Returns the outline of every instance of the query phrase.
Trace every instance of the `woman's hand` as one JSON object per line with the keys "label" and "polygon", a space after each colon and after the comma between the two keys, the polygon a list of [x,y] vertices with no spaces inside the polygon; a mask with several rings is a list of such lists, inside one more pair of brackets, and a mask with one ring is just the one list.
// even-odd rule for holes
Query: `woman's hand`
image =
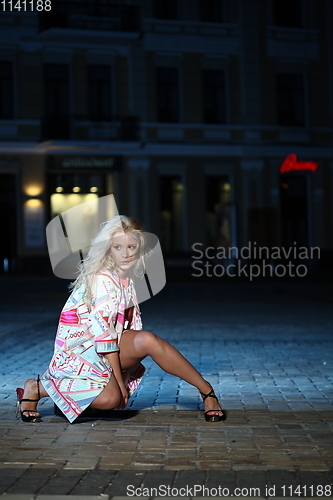
{"label": "woman's hand", "polygon": [[120,403],[117,408],[123,408],[127,405],[129,396],[123,380],[123,375],[120,363],[119,355],[119,351],[109,353],[105,354],[105,356],[109,362],[113,372],[112,376],[114,376],[118,384],[121,394],[121,399]]}
{"label": "woman's hand", "polygon": [[120,382],[119,387],[122,397],[121,401],[118,407],[120,409],[125,408],[128,402],[128,392],[123,383],[121,383]]}

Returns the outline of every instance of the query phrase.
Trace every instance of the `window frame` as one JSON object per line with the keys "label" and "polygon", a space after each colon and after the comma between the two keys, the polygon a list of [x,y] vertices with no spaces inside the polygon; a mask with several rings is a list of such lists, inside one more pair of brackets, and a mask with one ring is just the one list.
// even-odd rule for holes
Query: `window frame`
{"label": "window frame", "polygon": [[[113,83],[112,66],[104,64],[87,64],[87,96],[88,104],[87,108],[89,120],[97,122],[106,122],[111,120],[113,112],[113,101],[112,97],[113,93]],[[92,109],[93,103],[91,99],[91,84],[98,83],[98,95],[101,95],[99,91],[102,83],[108,85],[108,104],[109,108],[108,113],[106,113],[104,117],[103,114],[97,113],[98,116],[93,117]],[[102,80],[95,79],[95,81],[90,79],[90,71],[93,71],[93,68],[104,68],[108,73],[108,79]],[[103,103],[99,102],[100,106]]]}
{"label": "window frame", "polygon": [[[276,117],[278,126],[295,127],[306,127],[308,124],[308,104],[306,88],[306,79],[304,73],[299,73],[278,72],[276,75]],[[283,100],[283,96],[279,93],[284,90],[279,84],[279,78],[281,79],[285,76],[296,77],[294,76],[300,77],[300,81],[302,82],[301,90],[302,96],[302,122],[299,122],[291,120],[289,121],[284,119],[281,115],[284,112],[279,105],[281,100]],[[291,85],[289,88],[288,97],[289,104],[288,109],[285,110],[285,115],[289,114],[293,107],[291,95],[293,91],[297,91],[297,89],[293,89]],[[297,107],[297,101],[294,106]],[[295,116],[296,116],[297,111],[296,109]],[[284,88],[288,91],[287,87]]]}
{"label": "window frame", "polygon": [[[218,125],[222,125],[227,123],[227,89],[226,83],[227,79],[226,76],[226,72],[224,69],[208,68],[203,68],[202,71],[202,117],[203,123],[207,124]],[[208,107],[206,109],[205,103],[207,102],[205,89],[208,87],[208,95],[210,92],[209,88],[222,89],[222,94],[223,107],[221,111],[222,115],[222,119],[211,120],[207,120],[206,115],[206,111]],[[208,74],[208,72],[217,72],[221,73],[222,77],[222,84],[210,85],[206,85],[205,78],[205,74]],[[212,105],[212,109],[216,109],[216,105]],[[216,95],[216,92],[213,94]]]}
{"label": "window frame", "polygon": [[[0,65],[7,66],[8,70],[8,76],[2,77],[0,72],[0,90],[1,94],[0,109],[0,120],[10,120],[14,119],[15,114],[14,107],[14,66],[12,61],[0,60]],[[8,115],[2,113],[2,86],[4,81],[4,84],[9,83],[8,88],[9,92],[8,93],[10,101],[8,108],[9,112]],[[4,101],[7,101],[5,94],[4,96]],[[0,70],[1,73],[1,67]],[[3,72],[6,73],[6,71]],[[6,93],[6,88],[5,91]]]}
{"label": "window frame", "polygon": [[[181,80],[181,75],[180,68],[175,66],[157,66],[156,69],[156,117],[158,122],[163,123],[181,123],[181,96],[180,92],[181,84],[180,86]],[[160,113],[163,108],[167,110],[171,108],[168,104],[165,108],[159,106],[161,95],[161,90],[159,78],[159,74],[162,70],[174,70],[177,77],[177,81],[173,84],[176,88],[177,108],[176,113],[177,115],[176,119],[163,119]],[[166,98],[170,103],[170,95]],[[165,81],[164,84],[168,84]]]}

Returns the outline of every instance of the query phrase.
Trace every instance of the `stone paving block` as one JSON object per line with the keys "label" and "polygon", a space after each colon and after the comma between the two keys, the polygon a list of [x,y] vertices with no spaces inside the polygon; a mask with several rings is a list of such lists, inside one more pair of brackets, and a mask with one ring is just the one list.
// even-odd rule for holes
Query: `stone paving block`
{"label": "stone paving block", "polygon": [[134,488],[141,487],[139,486],[143,483],[146,471],[140,471],[138,469],[134,470],[119,470],[115,475],[110,485],[109,484],[103,493],[107,495],[114,496],[127,496],[127,487],[130,486]]}
{"label": "stone paving block", "polygon": [[8,494],[4,493],[6,494],[1,494],[0,497],[1,500],[35,500],[36,496],[33,494]]}
{"label": "stone paving block", "polygon": [[292,486],[292,488],[296,488],[299,483],[297,477],[296,472],[285,470],[269,470],[266,474],[267,479],[267,483],[269,487],[275,487],[275,492],[276,496],[283,496],[283,492],[280,486]]}
{"label": "stone paving block", "polygon": [[210,488],[216,488],[219,486],[228,488],[233,490],[236,485],[236,473],[230,470],[226,470],[222,472],[218,472],[213,470],[209,470],[206,474],[206,486]]}
{"label": "stone paving block", "polygon": [[171,486],[173,483],[176,473],[175,471],[165,471],[161,472],[157,470],[153,471],[148,471],[145,476],[143,482],[143,486],[149,488],[153,487],[157,487],[161,485],[167,486]]}
{"label": "stone paving block", "polygon": [[95,495],[104,493],[104,492],[111,483],[114,478],[116,474],[116,471],[108,470],[95,470],[93,471],[89,471],[84,475],[71,492],[72,495]]}
{"label": "stone paving block", "polygon": [[237,486],[240,488],[254,488],[258,489],[262,492],[264,492],[267,483],[266,476],[265,472],[260,470],[256,471],[240,470],[237,473]]}
{"label": "stone paving block", "polygon": [[51,477],[55,474],[55,471],[51,469],[27,469],[22,476],[20,476],[16,482],[12,486],[8,488],[6,492],[13,494],[26,494],[27,492],[32,493],[38,493],[42,486],[48,482]]}
{"label": "stone paving block", "polygon": [[196,471],[195,473],[190,470],[188,471],[184,470],[180,470],[176,476],[174,482],[173,486],[177,488],[189,486],[193,486],[195,484],[204,484],[206,476],[206,472],[204,471]]}
{"label": "stone paving block", "polygon": [[[320,485],[324,486],[330,484],[330,478],[326,472],[314,471],[309,472],[307,471],[299,471],[298,475],[300,482],[301,485],[312,486],[316,487]],[[333,494],[333,486],[332,488],[332,496]]]}
{"label": "stone paving block", "polygon": [[108,496],[91,495],[85,494],[79,496],[75,495],[55,495],[49,494],[51,495],[37,495],[35,499],[36,500],[89,500],[109,500]]}
{"label": "stone paving block", "polygon": [[99,459],[95,458],[96,459],[88,459],[86,460],[81,457],[74,457],[76,458],[69,459],[64,466],[64,470],[69,470],[73,469],[78,470],[92,470],[97,466]]}
{"label": "stone paving block", "polygon": [[0,469],[0,493],[3,493],[7,491],[10,487],[14,485],[17,480],[24,474],[25,470],[21,468],[20,469],[16,468],[9,469],[5,468],[7,469]]}
{"label": "stone paving block", "polygon": [[57,492],[57,495],[67,495],[72,492],[73,488],[78,484],[81,479],[86,473],[81,471],[73,470],[58,470],[39,491],[38,494],[51,495]]}

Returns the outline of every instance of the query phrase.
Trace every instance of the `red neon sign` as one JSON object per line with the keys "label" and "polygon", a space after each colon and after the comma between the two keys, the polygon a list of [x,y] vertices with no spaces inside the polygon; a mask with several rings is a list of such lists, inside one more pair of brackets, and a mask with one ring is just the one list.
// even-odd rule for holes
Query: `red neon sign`
{"label": "red neon sign", "polygon": [[301,160],[298,159],[296,154],[292,153],[287,156],[283,161],[280,167],[280,173],[286,173],[292,171],[311,171],[315,172],[317,169],[319,165],[319,163],[313,162],[308,162]]}

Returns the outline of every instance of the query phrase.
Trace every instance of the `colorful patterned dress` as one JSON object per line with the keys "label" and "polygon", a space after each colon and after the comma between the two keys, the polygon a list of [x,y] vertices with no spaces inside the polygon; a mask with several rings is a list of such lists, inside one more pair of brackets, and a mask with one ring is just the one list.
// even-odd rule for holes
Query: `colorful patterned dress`
{"label": "colorful patterned dress", "polygon": [[[127,329],[142,330],[141,316],[132,279],[129,279],[127,288],[116,271],[102,270],[97,277],[92,296],[92,306],[90,312],[83,299],[84,288],[83,286],[72,292],[61,313],[55,343],[55,349],[49,367],[41,377],[42,384],[49,395],[71,423],[87,408],[106,386],[112,374],[111,366],[103,354],[119,350],[119,343],[122,333]],[[142,379],[144,368],[141,364],[133,372],[126,387],[131,395]]]}

